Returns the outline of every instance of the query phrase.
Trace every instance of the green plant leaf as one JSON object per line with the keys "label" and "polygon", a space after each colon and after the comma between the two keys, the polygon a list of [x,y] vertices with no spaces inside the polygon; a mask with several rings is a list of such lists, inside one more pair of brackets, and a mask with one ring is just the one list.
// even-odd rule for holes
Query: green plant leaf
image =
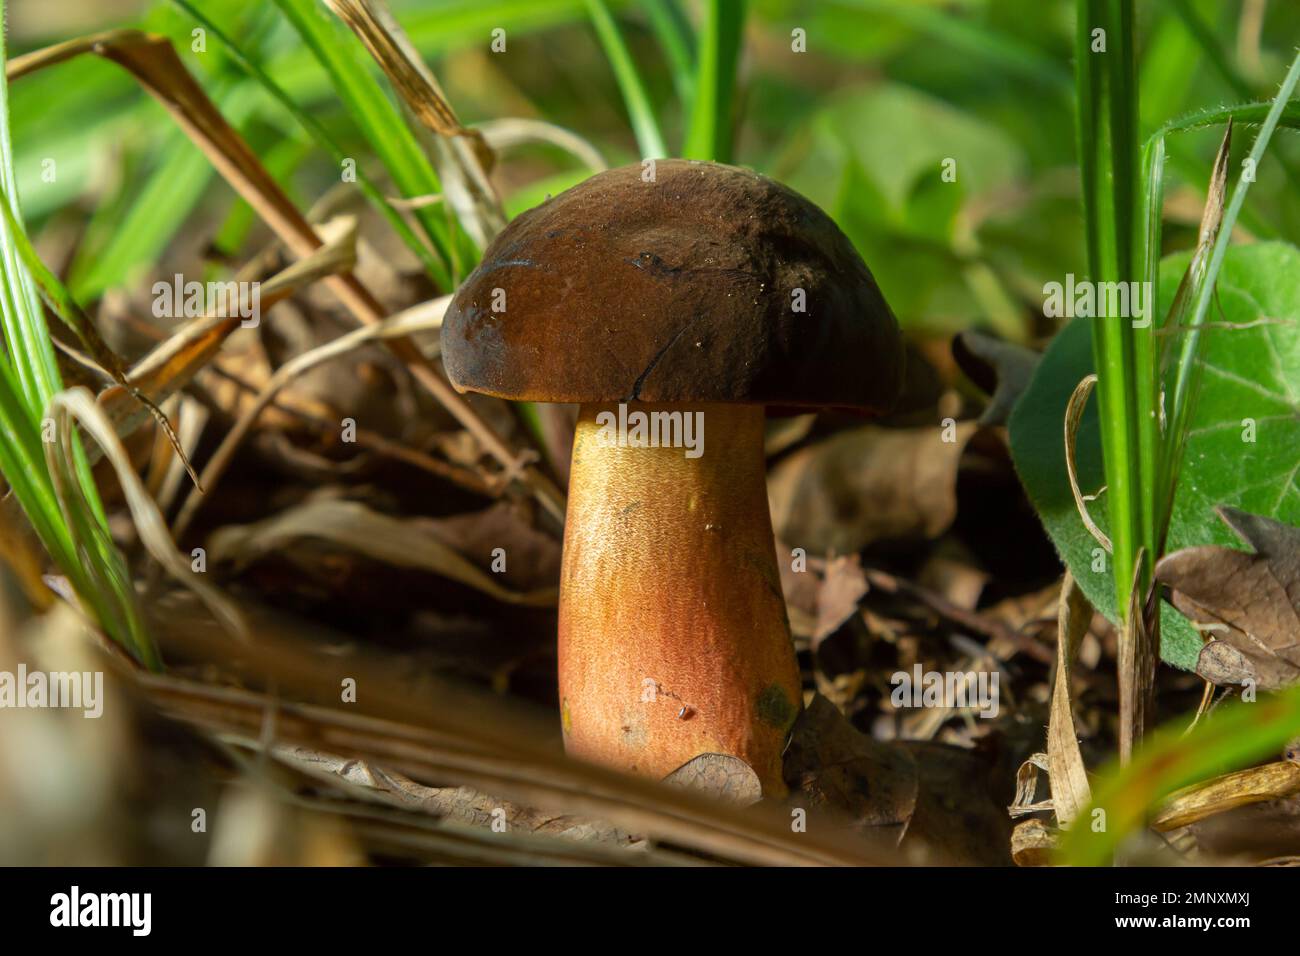
{"label": "green plant leaf", "polygon": [[[1027,161],[1020,145],[996,127],[924,93],[899,84],[885,83],[845,90],[810,118],[807,128],[808,146],[777,165],[779,178],[829,211],[870,266],[887,300],[905,325],[955,333],[988,316],[983,303],[974,298],[965,269],[980,256],[961,235],[960,211],[973,200],[1012,184],[1023,172]],[[944,181],[945,160],[956,159],[955,181]],[[1059,244],[1060,234],[1049,237]]]}
{"label": "green plant leaf", "polygon": [[[1195,407],[1168,538],[1168,551],[1199,544],[1240,545],[1214,515],[1213,506],[1222,503],[1300,526],[1300,279],[1300,250],[1285,243],[1272,242],[1229,248],[1218,281],[1218,299],[1222,312],[1205,331],[1203,386]],[[1075,319],[1055,337],[1010,418],[1012,454],[1021,479],[1053,542],[1092,603],[1112,621],[1117,620],[1109,554],[1103,572],[1094,571],[1094,550],[1100,547],[1085,529],[1075,507],[1066,475],[1063,428],[1065,406],[1077,382],[1093,370],[1090,319]],[[1095,401],[1088,404],[1075,442],[1080,487],[1085,495],[1097,492],[1104,483]],[[1169,606],[1162,608],[1162,658],[1186,670],[1195,667],[1201,636]],[[1167,306],[1188,263],[1188,254],[1177,254],[1162,262],[1160,302]],[[1108,526],[1105,493],[1088,510],[1104,531]]]}
{"label": "green plant leaf", "polygon": [[[899,84],[886,83],[844,91],[811,119],[814,145],[809,162],[821,155],[821,162],[834,163],[836,157],[855,160],[874,183],[885,208],[875,210],[877,221],[906,222],[909,206],[922,180],[942,182],[943,160],[956,157],[955,181],[943,184],[967,197],[986,193],[1015,181],[1023,172],[1025,161],[1021,147],[997,128],[931,96]],[[826,182],[817,168],[802,166],[783,178],[813,199],[827,205],[835,181]]]}
{"label": "green plant leaf", "polygon": [[[331,135],[314,114],[301,106],[239,45],[203,12],[185,0],[172,0],[176,7],[195,19],[217,39],[235,66],[242,70],[288,113],[339,166],[348,158],[345,150]],[[450,287],[451,275],[442,260],[436,258],[418,237],[371,178],[360,167],[355,170],[357,187],[424,265],[429,274],[441,288]],[[287,182],[287,172],[297,161],[290,158],[300,153],[298,145],[290,145],[286,153],[283,145],[272,150],[264,159],[269,171],[283,183]],[[253,221],[252,209],[241,201],[232,215],[234,223],[244,225],[228,226],[237,235]],[[216,242],[219,249],[232,236],[224,229]],[[282,171],[276,168],[279,162],[289,167]]]}

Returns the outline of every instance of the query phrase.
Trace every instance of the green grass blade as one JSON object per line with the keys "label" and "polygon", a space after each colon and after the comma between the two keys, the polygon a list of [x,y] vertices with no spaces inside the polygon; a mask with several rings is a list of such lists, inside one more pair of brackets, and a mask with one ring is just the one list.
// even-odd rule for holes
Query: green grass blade
{"label": "green grass blade", "polygon": [[[58,488],[49,470],[43,431],[50,398],[62,388],[52,344],[37,293],[37,283],[28,265],[38,261],[23,227],[14,182],[6,79],[0,76],[0,217],[0,254],[4,266],[0,281],[0,299],[4,304],[3,328],[6,356],[0,381],[0,432],[3,436],[0,468],[41,541],[63,571],[89,613],[117,640],[149,668],[161,667],[157,652],[143,625],[128,568],[112,542],[104,512],[84,453],[74,435],[63,452],[70,466]],[[0,36],[0,67],[7,63],[7,52]],[[0,0],[0,19],[6,13],[4,2]]]}
{"label": "green grass blade", "polygon": [[[129,134],[134,145],[142,140],[153,162],[149,173],[136,177],[144,181],[129,198],[101,205],[94,213],[69,271],[69,285],[78,300],[96,299],[109,287],[129,284],[158,259],[189,220],[216,175],[210,163],[184,133],[167,122],[160,137],[151,133],[158,128],[159,106],[151,98],[142,101],[136,88],[131,101],[139,104]],[[235,129],[244,133],[260,102],[256,88],[246,83],[217,48],[201,57],[206,69],[201,76],[220,112]],[[250,45],[261,45],[273,21],[260,6],[237,10],[228,3],[213,4],[232,20]],[[182,51],[191,43],[190,25],[181,22],[167,6],[150,9],[143,23],[144,29],[167,36]],[[59,70],[70,70],[75,64],[63,64]]]}
{"label": "green grass blade", "polygon": [[[344,107],[388,172],[400,193],[408,199],[441,193],[441,185],[431,162],[402,116],[370,71],[370,60],[351,35],[329,15],[316,0],[273,0],[311,50],[328,76]],[[414,215],[442,262],[453,263],[451,228],[443,212],[434,206],[414,210]],[[450,281],[441,287],[448,292],[453,287]]]}
{"label": "green grass blade", "polygon": [[[171,0],[175,5],[190,15],[221,43],[234,64],[243,70],[292,116],[320,147],[330,154],[337,165],[347,158],[346,152],[318,120],[296,103],[278,83],[236,43],[203,13],[186,0]],[[451,288],[452,280],[446,262],[433,254],[369,176],[358,166],[356,171],[358,187],[370,203],[384,218],[410,249],[418,256],[433,280],[442,288]]]}
{"label": "green grass blade", "polygon": [[1232,89],[1236,96],[1248,98],[1253,94],[1250,85],[1232,64],[1218,42],[1212,27],[1204,21],[1189,0],[1170,0],[1170,7],[1202,50],[1215,70]]}
{"label": "green grass blade", "polygon": [[[28,437],[26,459],[39,453],[44,461],[36,473],[48,481],[49,494],[39,494],[33,504],[40,509],[38,528],[57,525],[60,531],[49,539],[51,553],[63,557],[60,565],[102,626],[150,668],[160,667],[160,659],[143,625],[128,568],[113,543],[88,462],[74,434],[66,456],[62,448],[56,452],[68,467],[58,479],[48,470],[51,448],[48,444],[35,454]],[[69,292],[40,259],[13,212],[8,196],[0,189],[0,202],[6,246],[15,250],[24,273],[98,361],[120,367]],[[45,411],[33,424],[45,430],[49,403]],[[54,437],[42,435],[40,445]],[[52,349],[47,337],[45,346]]]}
{"label": "green grass blade", "polygon": [[[249,145],[259,157],[268,174],[283,187],[287,196],[301,208],[307,205],[307,200],[297,194],[292,185],[293,175],[312,154],[316,145],[309,140],[277,131],[270,138],[249,140]],[[211,246],[219,256],[233,261],[239,259],[246,249],[245,243],[260,220],[254,208],[240,197],[228,211],[213,236]],[[225,269],[215,263],[207,268],[213,278],[217,278],[216,273]]]}
{"label": "green grass blade", "polygon": [[[43,412],[49,396],[59,389],[61,382],[37,292],[30,276],[21,266],[17,249],[9,240],[9,231],[6,227],[0,257],[5,281],[0,283],[0,316],[13,370],[29,413],[39,417]],[[13,151],[9,126],[9,96],[7,79],[0,77],[0,188],[15,204],[6,211],[21,225],[21,213],[17,206],[16,182],[12,161]],[[8,63],[6,38],[0,35],[0,63]],[[7,17],[7,4],[0,0],[0,17]]]}
{"label": "green grass blade", "polygon": [[61,567],[75,566],[73,544],[59,513],[59,507],[44,466],[39,426],[33,422],[14,389],[6,382],[0,382],[0,469],[28,519],[48,551]]}
{"label": "green grass blade", "polygon": [[869,13],[892,17],[919,33],[939,42],[959,54],[982,63],[992,72],[1009,75],[1037,86],[1049,86],[1063,93],[1070,89],[1071,79],[1068,69],[1058,60],[1004,33],[970,21],[953,10],[909,0],[844,0],[848,5]]}
{"label": "green grass blade", "polygon": [[[1142,232],[1137,245],[1138,275],[1151,293],[1144,299],[1147,313],[1134,327],[1135,396],[1139,413],[1144,419],[1137,428],[1140,474],[1148,485],[1159,472],[1161,451],[1159,414],[1160,402],[1160,349],[1156,343],[1159,278],[1164,200],[1165,140],[1158,138],[1148,142],[1141,153],[1142,189],[1139,207],[1141,214],[1138,225]],[[1159,488],[1143,487],[1143,510],[1142,540],[1150,545],[1153,563],[1163,550],[1164,538],[1172,503],[1161,498]]]}
{"label": "green grass blade", "polygon": [[[1172,0],[1172,8],[1200,47],[1215,70],[1232,90],[1235,96],[1247,99],[1256,94],[1251,85],[1235,66],[1219,42],[1211,25],[1207,24],[1189,0]],[[1293,187],[1300,186],[1300,171],[1287,157],[1279,156],[1277,160],[1287,178]]]}
{"label": "green grass blade", "polygon": [[[1133,0],[1079,0],[1076,36],[1076,86],[1078,137],[1090,280],[1097,283],[1130,282],[1138,279],[1136,244],[1145,241],[1146,222],[1137,215],[1141,189],[1138,176],[1138,125],[1134,46]],[[1099,379],[1097,388],[1107,487],[1107,498],[1117,603],[1121,616],[1126,616],[1139,550],[1146,546],[1141,586],[1146,588],[1154,555],[1154,502],[1144,490],[1141,466],[1145,448],[1154,448],[1154,405],[1144,411],[1138,403],[1140,394],[1150,399],[1152,388],[1138,389],[1137,376],[1155,372],[1150,345],[1139,345],[1131,319],[1123,317],[1094,318],[1093,347]],[[1092,52],[1097,30],[1104,31],[1105,51]]]}
{"label": "green grass blade", "polygon": [[623,97],[642,158],[662,158],[668,155],[665,143],[643,82],[619,29],[603,0],[586,0],[589,16],[612,69]]}
{"label": "green grass blade", "polygon": [[652,29],[668,63],[676,92],[684,108],[693,103],[695,84],[694,76],[695,66],[694,38],[690,25],[676,0],[647,0],[644,4]]}
{"label": "green grass blade", "polygon": [[688,158],[730,162],[732,157],[732,103],[745,16],[745,0],[705,0],[703,21],[699,39],[694,102],[683,153]]}

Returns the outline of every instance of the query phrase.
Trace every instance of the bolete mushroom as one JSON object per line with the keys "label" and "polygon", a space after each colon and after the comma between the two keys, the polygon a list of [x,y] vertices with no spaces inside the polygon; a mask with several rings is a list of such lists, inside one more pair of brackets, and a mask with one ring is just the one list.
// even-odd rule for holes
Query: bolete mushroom
{"label": "bolete mushroom", "polygon": [[764,408],[835,407],[883,411],[901,390],[902,346],[898,326],[868,269],[834,222],[803,196],[749,170],[711,163],[662,159],[603,172],[519,216],[495,239],[450,304],[441,335],[446,373],[457,388],[520,401],[579,403],[564,540],[559,605],[559,686],[564,737],[570,754],[659,778],[706,752],[735,756],[752,766],[767,793],[782,794],[781,753],[801,705],[801,686],[779,578],[764,476]]}

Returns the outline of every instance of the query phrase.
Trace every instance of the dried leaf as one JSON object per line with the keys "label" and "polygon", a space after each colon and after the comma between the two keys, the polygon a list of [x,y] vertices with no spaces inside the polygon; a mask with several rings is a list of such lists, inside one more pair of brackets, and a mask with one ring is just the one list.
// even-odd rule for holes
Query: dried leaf
{"label": "dried leaf", "polygon": [[414,781],[404,775],[364,760],[350,759],[304,747],[274,746],[269,750],[275,757],[309,773],[335,777],[353,786],[364,789],[393,805],[443,817],[468,826],[489,827],[498,819],[512,832],[563,834],[582,829],[583,839],[599,843],[627,845],[632,842],[626,834],[611,825],[585,818],[556,815],[513,803],[468,787],[428,787]]}
{"label": "dried leaf", "polygon": [[234,604],[192,569],[190,562],[179,553],[160,512],[133,468],[112,424],[86,388],[75,388],[55,394],[51,400],[50,413],[55,423],[56,441],[46,445],[46,455],[57,493],[65,510],[71,507],[89,508],[84,502],[67,502],[67,496],[75,493],[79,486],[73,479],[75,472],[72,432],[74,418],[101,447],[107,460],[112,464],[125,495],[141,541],[157,561],[177,580],[196,594],[229,632],[242,639],[248,636],[243,618]]}
{"label": "dried leaf", "polygon": [[[236,130],[228,123],[187,70],[167,38],[134,30],[114,30],[61,43],[12,59],[6,64],[9,80],[87,53],[97,54],[125,68],[170,113],[187,136],[207,155],[217,170],[298,258],[308,257],[324,244],[308,220],[301,214]],[[564,496],[542,472],[526,463],[453,387],[410,339],[403,338],[385,341],[392,352],[407,365],[414,377],[441,403],[512,477],[522,482],[558,521],[564,521]],[[386,313],[371,291],[351,274],[328,277],[325,282],[354,317],[363,324],[378,324]]]}
{"label": "dried leaf", "polygon": [[[432,708],[425,700],[418,726],[377,718],[355,708],[307,706],[290,700],[174,678],[132,674],[157,707],[180,721],[256,749],[283,744],[362,759],[417,780],[460,783],[540,808],[606,819],[624,830],[739,862],[763,865],[860,865],[890,858],[851,835],[793,834],[781,814],[752,807],[744,810],[590,764],[579,763],[500,734],[500,729],[478,712],[472,720],[443,704]],[[276,678],[282,689],[301,682],[305,677],[300,659],[289,662]],[[345,670],[335,667],[330,680],[345,672],[363,686],[372,686],[373,673],[361,673],[356,660],[348,660]],[[370,696],[368,708],[410,711],[412,703]],[[267,741],[268,713],[274,713],[273,738]],[[253,660],[261,649],[254,641],[246,653]]]}
{"label": "dried leaf", "polygon": [[[205,315],[189,322],[133,365],[127,374],[127,381],[155,402],[161,403],[185,386],[195,374],[209,363],[229,336],[239,328],[243,320],[238,316]],[[263,311],[317,280],[349,270],[355,262],[355,232],[352,223],[339,237],[310,255],[295,262],[260,284],[260,306]],[[130,434],[146,417],[121,386],[113,385],[101,392],[98,400],[115,424],[121,437]],[[235,281],[253,280],[261,273],[261,264],[255,261],[247,271],[240,271]]]}
{"label": "dried leaf", "polygon": [[259,393],[255,401],[242,413],[204,469],[202,484],[206,494],[190,493],[178,517],[174,529],[177,539],[184,535],[198,509],[220,481],[243,439],[251,430],[261,412],[274,400],[281,390],[302,374],[323,363],[339,357],[375,339],[398,338],[440,324],[450,297],[443,297],[431,303],[423,303],[375,324],[356,329],[326,344],[297,356],[278,369]]}
{"label": "dried leaf", "polygon": [[892,846],[901,842],[916,809],[919,793],[919,777],[915,759],[902,749],[873,739],[856,730],[832,703],[818,693],[797,720],[784,757],[784,777],[792,792],[791,805],[818,809],[848,820],[853,829],[877,835]]}
{"label": "dried leaf", "polygon": [[1237,807],[1278,799],[1300,793],[1300,766],[1284,760],[1214,778],[1177,791],[1166,799],[1152,821],[1152,826],[1161,831],[1169,831],[1201,821],[1211,816]]}
{"label": "dried leaf", "polygon": [[822,640],[836,631],[857,612],[859,600],[870,590],[857,554],[833,559],[828,562],[817,597],[817,619],[816,628],[812,636],[814,648]]}
{"label": "dried leaf", "polygon": [[[414,568],[443,576],[479,590],[503,602],[531,606],[552,606],[557,599],[557,589],[553,587],[521,593],[505,588],[491,574],[441,541],[437,534],[437,522],[431,519],[399,518],[375,512],[357,501],[313,499],[255,524],[224,527],[213,533],[209,541],[209,559],[244,564],[303,539],[316,539],[398,567]],[[484,555],[484,566],[490,558]]]}
{"label": "dried leaf", "polygon": [[696,756],[663,779],[666,784],[682,789],[693,790],[723,801],[746,807],[762,799],[762,787],[758,775],[746,762],[737,757],[714,753]]}
{"label": "dried leaf", "polygon": [[1117,669],[1119,697],[1119,758],[1122,764],[1129,761],[1135,748],[1141,741],[1154,717],[1154,686],[1156,665],[1159,658],[1159,631],[1158,594],[1153,585],[1144,598],[1140,585],[1145,549],[1140,547],[1135,558],[1129,606],[1119,638]]}
{"label": "dried leaf", "polygon": [[567,128],[534,118],[507,117],[476,123],[475,128],[482,136],[485,143],[493,150],[502,150],[529,143],[546,143],[557,147],[569,153],[594,172],[602,172],[610,167],[597,148],[587,140]]}
{"label": "dried leaf", "polygon": [[[1242,541],[1253,548],[1254,553],[1213,545],[1188,548],[1166,555],[1156,566],[1156,579],[1172,588],[1173,604],[1194,622],[1218,624],[1214,640],[1201,654],[1208,673],[1234,684],[1253,679],[1259,688],[1271,691],[1300,681],[1300,529],[1227,506],[1218,506],[1216,512]],[[1239,653],[1228,654],[1228,647]]]}
{"label": "dried leaf", "polygon": [[940,428],[890,429],[873,426],[848,431],[796,452],[778,464],[769,477],[769,493],[776,536],[793,547],[803,547],[811,554],[852,554],[877,540],[913,536],[936,537],[950,525],[956,514],[956,478],[958,464],[967,442],[979,427],[973,422],[957,423],[949,442]]}
{"label": "dried leaf", "polygon": [[1012,857],[1016,865],[1026,867],[1050,865],[1051,859],[1059,840],[1059,834],[1037,818],[1020,822],[1013,830],[1011,844]]}
{"label": "dried leaf", "polygon": [[1067,406],[1064,423],[1066,468],[1070,487],[1080,518],[1091,535],[1108,553],[1113,551],[1112,542],[1090,516],[1086,502],[1078,483],[1076,447],[1076,437],[1088,397],[1098,381],[1097,374],[1090,374],[1080,381],[1071,395]]}
{"label": "dried leaf", "polygon": [[1076,733],[1071,705],[1070,673],[1083,637],[1087,634],[1094,610],[1067,569],[1060,594],[1058,618],[1058,650],[1048,734],[1048,767],[1053,806],[1060,827],[1067,828],[1075,818],[1091,801],[1091,793]]}
{"label": "dried leaf", "polygon": [[505,211],[487,175],[494,158],[480,132],[462,127],[434,76],[382,0],[325,0],[326,5],[356,34],[388,78],[406,108],[436,137],[432,142],[431,158],[443,184],[443,189],[459,219],[481,249],[506,225]]}
{"label": "dried leaf", "polygon": [[1242,686],[1255,678],[1255,670],[1247,657],[1230,644],[1219,640],[1211,640],[1206,643],[1197,660],[1196,673],[1205,680],[1217,686]]}
{"label": "dried leaf", "polygon": [[1041,773],[1049,768],[1047,754],[1041,752],[1033,754],[1021,764],[1017,771],[1015,796],[1008,808],[1009,817],[1015,818],[1039,812],[1053,810],[1054,806],[1051,799],[1036,801]]}
{"label": "dried leaf", "polygon": [[509,557],[506,568],[497,575],[507,585],[517,590],[542,589],[559,580],[561,551],[560,542],[552,535],[536,527],[536,523],[527,513],[526,503],[502,501],[482,510],[432,519],[439,540],[464,555],[491,555],[496,548],[502,548]]}

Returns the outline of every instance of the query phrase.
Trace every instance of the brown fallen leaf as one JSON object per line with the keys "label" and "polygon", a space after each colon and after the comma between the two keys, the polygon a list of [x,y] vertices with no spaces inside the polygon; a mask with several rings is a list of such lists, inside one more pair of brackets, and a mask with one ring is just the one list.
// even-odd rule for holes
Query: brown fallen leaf
{"label": "brown fallen leaf", "polygon": [[944,430],[936,426],[911,429],[891,429],[869,426],[845,432],[791,454],[774,468],[769,478],[769,494],[774,527],[779,538],[793,547],[804,547],[809,554],[852,554],[880,539],[911,537],[935,538],[950,525],[956,514],[956,473],[963,450],[979,426],[973,422],[961,422],[953,427],[953,441],[944,441]]}
{"label": "brown fallen leaf", "polygon": [[853,555],[833,559],[828,562],[817,598],[817,612],[816,627],[812,637],[814,649],[825,638],[839,629],[858,609],[858,602],[868,591],[869,587],[858,556]]}
{"label": "brown fallen leaf", "polygon": [[[205,314],[179,329],[132,366],[127,376],[132,385],[156,402],[162,402],[182,388],[211,361],[227,340],[241,326],[242,318]],[[256,261],[236,276],[237,281],[256,278],[260,280],[260,306],[264,310],[324,277],[346,271],[355,259],[354,230],[347,223],[335,240],[265,279],[261,279],[262,263]],[[98,399],[117,427],[124,438],[148,417],[120,385],[105,388]],[[98,456],[98,451],[88,451],[94,461]]]}
{"label": "brown fallen leaf", "polygon": [[[1252,679],[1261,690],[1277,689],[1300,681],[1300,529],[1227,506],[1215,508],[1220,517],[1254,553],[1214,545],[1191,547],[1166,555],[1156,565],[1156,578],[1171,588],[1174,605],[1194,622],[1217,625],[1215,639],[1202,654],[1206,679],[1220,678],[1223,682],[1242,683]],[[1220,642],[1239,653],[1231,656],[1224,647],[1213,647]]]}
{"label": "brown fallen leaf", "polygon": [[1007,770],[996,758],[994,753],[931,741],[906,741],[901,745],[916,762],[919,783],[917,804],[901,848],[909,859],[921,865],[955,865],[1006,866],[1012,863],[1009,849],[1012,826],[1005,809],[1010,795],[1006,786]]}
{"label": "brown fallen leaf", "polygon": [[749,806],[762,798],[762,788],[758,775],[746,762],[733,756],[713,753],[696,756],[663,779],[668,786],[695,791],[738,806]]}
{"label": "brown fallen leaf", "polygon": [[[298,258],[308,257],[325,244],[241,136],[232,128],[186,68],[167,37],[124,28],[76,38],[11,59],[6,66],[7,79],[12,80],[88,53],[103,57],[126,69],[174,118],[182,130],[210,160],[216,169]],[[511,476],[529,488],[556,520],[564,520],[564,496],[545,475],[522,458],[464,397],[460,396],[413,341],[403,338],[385,341],[389,349],[407,365],[415,379],[431,393]],[[363,324],[378,324],[386,314],[375,296],[351,274],[330,275],[323,280],[348,310]]]}
{"label": "brown fallen leaf", "polygon": [[790,805],[819,810],[846,821],[851,828],[880,838],[888,845],[895,846],[902,841],[917,805],[919,787],[917,761],[904,750],[873,739],[858,731],[826,698],[817,693],[796,722],[784,758],[784,778],[791,790]]}
{"label": "brown fallen leaf", "polygon": [[1254,668],[1244,654],[1228,643],[1218,640],[1210,640],[1205,645],[1198,656],[1195,672],[1205,680],[1217,686],[1242,686],[1254,677]]}
{"label": "brown fallen leaf", "polygon": [[629,835],[602,821],[539,811],[464,786],[430,787],[420,784],[400,773],[362,760],[345,758],[304,747],[276,746],[269,749],[273,757],[306,772],[335,777],[390,805],[417,810],[470,826],[491,828],[495,822],[504,831],[568,835],[579,831],[584,839],[612,845],[627,846],[634,842]]}
{"label": "brown fallen leaf", "polygon": [[527,511],[526,503],[500,501],[482,510],[430,519],[438,539],[464,556],[476,556],[485,563],[491,561],[494,550],[501,547],[507,559],[504,568],[498,575],[504,584],[519,591],[537,590],[555,586],[560,574],[561,545],[554,536],[538,529]]}
{"label": "brown fallen leaf", "polygon": [[253,524],[223,526],[210,536],[208,548],[209,559],[215,562],[230,561],[239,567],[305,539],[313,539],[399,567],[418,569],[443,576],[477,589],[505,603],[542,607],[554,605],[558,591],[554,585],[521,592],[505,587],[490,570],[492,554],[475,555],[473,561],[442,540],[439,520],[426,518],[397,518],[374,511],[359,502],[317,497]]}
{"label": "brown fallen leaf", "polygon": [[810,639],[817,629],[819,595],[821,587],[821,575],[818,569],[826,564],[822,559],[805,557],[796,570],[792,547],[777,539],[776,544],[778,570],[792,633],[797,641]]}

